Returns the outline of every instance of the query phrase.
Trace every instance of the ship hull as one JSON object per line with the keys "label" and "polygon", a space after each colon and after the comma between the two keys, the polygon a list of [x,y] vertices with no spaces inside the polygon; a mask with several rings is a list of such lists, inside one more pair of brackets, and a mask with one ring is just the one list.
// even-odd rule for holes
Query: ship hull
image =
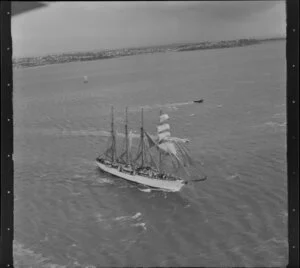
{"label": "ship hull", "polygon": [[180,191],[183,186],[185,185],[185,181],[183,180],[176,180],[172,181],[170,180],[166,180],[156,179],[138,175],[133,175],[122,172],[115,168],[109,167],[97,161],[97,166],[103,171],[123,179],[140,184],[146,186],[154,188],[162,189],[167,191],[176,192]]}

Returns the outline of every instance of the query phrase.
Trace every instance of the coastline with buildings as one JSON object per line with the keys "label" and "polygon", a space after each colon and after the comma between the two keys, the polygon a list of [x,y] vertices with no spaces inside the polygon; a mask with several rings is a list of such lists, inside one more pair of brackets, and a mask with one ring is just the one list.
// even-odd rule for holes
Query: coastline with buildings
{"label": "coastline with buildings", "polygon": [[208,42],[210,41],[195,43],[189,43],[177,44],[154,46],[135,48],[129,48],[105,50],[98,51],[92,52],[84,52],[64,53],[33,57],[13,58],[13,68],[23,68],[41,66],[53,64],[57,64],[74,62],[83,61],[91,61],[136,55],[142,54],[157,53],[161,53],[171,51],[175,52],[196,50],[215,49],[227,48],[232,47],[239,47],[253,45],[258,44],[269,41],[274,41],[285,40],[285,37],[278,37],[280,38],[257,39],[243,39],[224,41]]}

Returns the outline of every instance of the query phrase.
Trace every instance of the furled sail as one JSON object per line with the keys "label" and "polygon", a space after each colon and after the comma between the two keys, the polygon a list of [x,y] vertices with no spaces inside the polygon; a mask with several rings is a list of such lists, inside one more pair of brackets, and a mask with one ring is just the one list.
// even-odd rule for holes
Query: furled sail
{"label": "furled sail", "polygon": [[[132,142],[134,135],[134,134],[131,129],[128,134],[128,151],[129,163],[131,160],[131,154]],[[118,160],[124,162],[122,163],[126,163],[125,159],[124,159],[126,155],[126,148],[120,156],[119,156]],[[126,140],[126,137],[125,138]]]}
{"label": "furled sail", "polygon": [[168,154],[177,155],[177,151],[174,143],[170,142],[165,142],[158,145],[158,147],[164,152]]}

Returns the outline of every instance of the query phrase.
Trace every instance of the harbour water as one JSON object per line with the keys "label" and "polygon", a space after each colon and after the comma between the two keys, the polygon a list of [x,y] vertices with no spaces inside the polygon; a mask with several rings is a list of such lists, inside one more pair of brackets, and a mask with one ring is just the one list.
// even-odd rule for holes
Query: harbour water
{"label": "harbour water", "polygon": [[[286,265],[288,257],[287,224],[286,126],[286,82],[285,41],[276,41],[245,47],[133,56],[100,61],[72,63],[14,70],[14,170],[15,197],[14,208],[15,236],[14,257],[16,267],[32,265],[36,267],[83,267],[88,265],[111,266],[241,266],[276,267]],[[193,175],[208,175],[208,181],[190,184],[179,193],[169,193],[140,188],[127,182],[100,172],[95,165],[95,158],[104,150],[110,126],[110,105],[114,105],[116,112],[116,124],[121,138],[125,107],[129,106],[129,126],[138,133],[140,121],[140,108],[144,107],[145,129],[154,133],[160,109],[169,114],[172,131],[176,136],[189,139],[191,152],[196,164]],[[205,102],[195,105],[192,100],[202,98]],[[84,76],[88,76],[88,83],[84,83]]]}

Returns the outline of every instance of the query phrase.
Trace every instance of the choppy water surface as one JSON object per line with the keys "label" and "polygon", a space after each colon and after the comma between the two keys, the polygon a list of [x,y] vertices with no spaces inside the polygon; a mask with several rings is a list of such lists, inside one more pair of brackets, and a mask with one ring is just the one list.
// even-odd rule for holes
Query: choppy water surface
{"label": "choppy water surface", "polygon": [[[80,267],[90,264],[104,266],[280,266],[287,264],[287,182],[286,171],[285,42],[280,41],[240,48],[133,56],[87,63],[74,63],[19,70],[14,71],[14,104],[15,218],[15,263],[24,265]],[[193,175],[208,174],[208,181],[189,185],[179,193],[168,193],[140,188],[120,179],[103,174],[96,168],[94,160],[104,148],[109,128],[109,108],[111,104],[115,105],[118,130],[121,137],[124,106],[130,106],[129,116],[131,127],[138,131],[141,106],[145,108],[146,130],[154,132],[160,107],[169,114],[173,133],[177,136],[190,139],[192,154],[198,165]],[[193,104],[190,100],[204,98],[204,104]],[[89,83],[83,84],[83,75],[89,76]]]}

